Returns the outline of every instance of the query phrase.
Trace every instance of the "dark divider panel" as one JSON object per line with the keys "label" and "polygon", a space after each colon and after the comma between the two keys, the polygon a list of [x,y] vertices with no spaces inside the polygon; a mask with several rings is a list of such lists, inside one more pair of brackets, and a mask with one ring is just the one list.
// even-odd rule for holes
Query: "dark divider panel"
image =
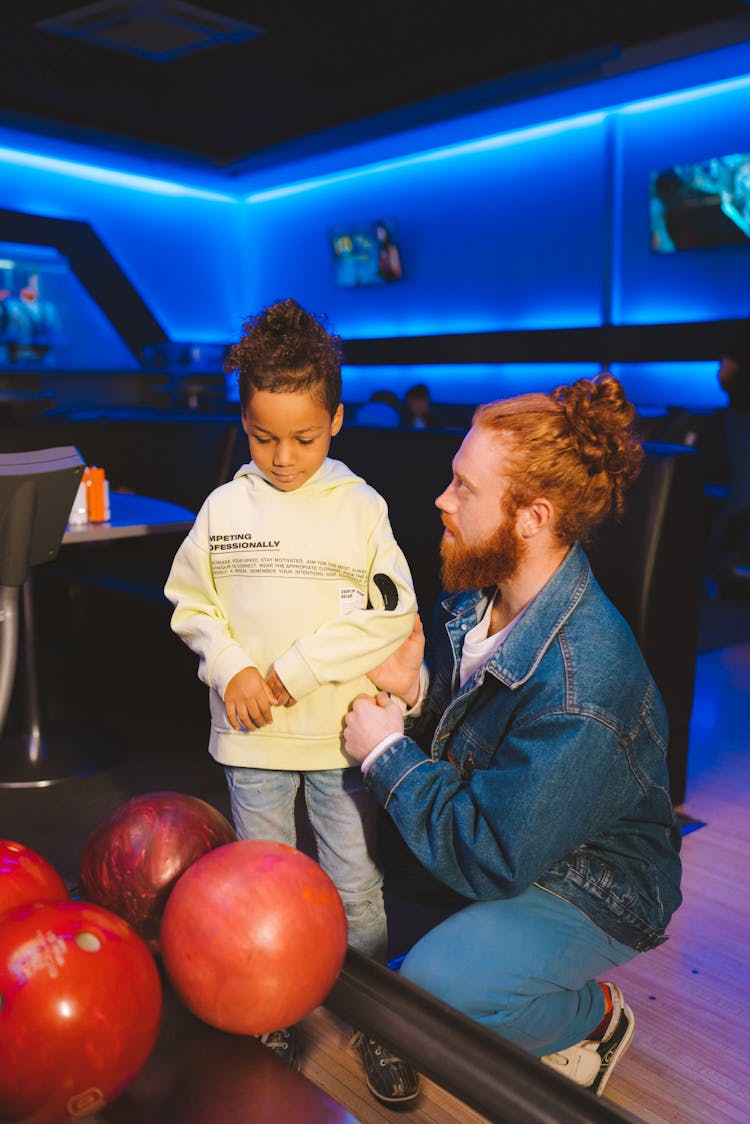
{"label": "dark divider panel", "polygon": [[[699,451],[679,445],[644,442],[646,455],[642,472],[630,491],[623,521],[608,520],[587,550],[597,579],[632,628],[663,695],[670,719],[669,759],[672,797],[676,805],[685,799],[689,730],[694,690],[700,596],[700,576],[704,521],[704,457]],[[387,499],[393,530],[411,566],[425,629],[429,630],[433,610],[439,595],[439,543],[443,528],[433,502],[450,480],[452,460],[464,436],[463,431],[352,428],[345,427],[332,443],[331,453],[371,483]]]}
{"label": "dark divider panel", "polygon": [[[693,701],[699,616],[701,559],[704,528],[704,457],[699,451],[679,445],[645,442],[644,470],[631,489],[623,521],[608,520],[587,549],[597,579],[632,628],[664,697],[670,720],[669,760],[672,798],[676,805],[685,799],[689,729]],[[347,427],[333,441],[330,454],[342,460],[376,487],[388,501],[393,528],[411,566],[426,631],[439,593],[438,564],[439,543],[442,529],[433,501],[450,480],[451,462],[464,433],[451,431],[382,430]]]}
{"label": "dark divider panel", "polygon": [[633,630],[663,696],[669,714],[670,728],[669,760],[672,800],[679,805],[685,798],[689,734],[694,692],[700,601],[704,516],[704,457],[699,451],[681,446],[645,442],[646,456],[642,473],[632,487],[624,517],[619,523],[609,519],[587,549],[596,578]]}
{"label": "dark divider panel", "polygon": [[410,565],[424,627],[428,631],[440,590],[439,573],[439,548],[443,527],[434,502],[451,481],[452,461],[464,437],[464,431],[440,430],[385,429],[345,426],[332,443],[330,456],[342,461],[374,487],[387,500],[392,530]]}
{"label": "dark divider panel", "polygon": [[57,419],[26,426],[0,427],[0,452],[12,452],[74,444],[87,464],[104,467],[112,490],[121,489],[178,503],[196,512],[209,492],[228,479],[239,423],[226,419],[204,418],[178,418],[147,420],[119,420],[102,417],[93,419]]}
{"label": "dark divider panel", "polygon": [[[671,728],[669,759],[673,801],[678,804],[684,800],[690,716],[692,711],[697,642],[704,504],[702,454],[686,447],[645,442],[646,464],[630,495],[626,515],[621,523],[608,522],[588,550],[596,576],[634,631],[667,704]],[[87,462],[105,467],[112,485],[180,503],[196,511],[210,490],[227,480],[248,457],[247,439],[235,419],[187,419],[183,420],[119,421],[102,419],[58,421],[0,429],[0,450],[9,452],[74,444]],[[377,429],[349,426],[333,440],[330,453],[368,481],[387,501],[393,529],[411,567],[423,621],[428,634],[439,593],[439,545],[442,527],[434,502],[450,480],[452,461],[465,432],[450,430]],[[84,550],[80,547],[63,548],[58,565],[70,575],[80,600],[78,615],[82,615],[86,587],[96,587],[96,599],[112,594],[163,601],[161,590],[178,542],[153,539]],[[141,658],[148,645],[147,636],[132,637],[125,614],[120,635],[124,652],[132,642]]]}

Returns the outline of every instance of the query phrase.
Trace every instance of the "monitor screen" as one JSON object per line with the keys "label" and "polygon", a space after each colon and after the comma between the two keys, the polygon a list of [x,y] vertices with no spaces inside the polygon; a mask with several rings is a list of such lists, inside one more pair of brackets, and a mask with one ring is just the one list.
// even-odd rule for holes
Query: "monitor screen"
{"label": "monitor screen", "polygon": [[330,240],[333,253],[336,284],[344,288],[387,284],[402,279],[403,275],[396,220],[382,220],[381,219],[334,226],[330,232]]}
{"label": "monitor screen", "polygon": [[650,173],[650,219],[651,249],[657,253],[672,253],[680,250],[750,244],[750,153],[739,153],[707,159],[699,162],[678,164]]}

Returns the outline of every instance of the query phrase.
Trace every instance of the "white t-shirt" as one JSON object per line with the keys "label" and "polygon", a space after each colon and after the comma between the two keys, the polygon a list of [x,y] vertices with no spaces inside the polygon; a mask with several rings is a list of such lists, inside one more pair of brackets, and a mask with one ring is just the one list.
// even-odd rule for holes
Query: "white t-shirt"
{"label": "white t-shirt", "polygon": [[[526,611],[527,605],[503,629],[492,635],[488,635],[494,598],[488,604],[485,612],[478,622],[467,634],[464,641],[459,672],[461,687],[474,672],[494,654]],[[402,733],[388,735],[375,746],[361,764],[361,769],[365,775],[376,759],[388,748],[403,737]],[[424,664],[420,673],[420,697],[410,710],[399,699],[393,700],[399,703],[406,713],[416,716],[420,713],[422,701],[426,693],[429,680]]]}
{"label": "white t-shirt", "polygon": [[498,632],[488,636],[494,599],[489,603],[485,612],[478,622],[467,634],[463,644],[460,669],[460,682],[462,686],[480,666],[493,656],[515,625],[521,618],[525,612],[525,608],[502,629]]}

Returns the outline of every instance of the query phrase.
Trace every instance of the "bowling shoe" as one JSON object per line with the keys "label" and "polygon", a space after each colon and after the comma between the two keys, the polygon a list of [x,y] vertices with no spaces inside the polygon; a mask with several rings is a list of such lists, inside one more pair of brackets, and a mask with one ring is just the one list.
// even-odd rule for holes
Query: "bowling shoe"
{"label": "bowling shoe", "polygon": [[400,1104],[414,1100],[418,1096],[420,1087],[419,1076],[411,1065],[391,1053],[374,1039],[367,1037],[360,1032],[355,1032],[350,1043],[359,1053],[363,1063],[367,1086],[372,1094],[384,1104]]}
{"label": "bowling shoe", "polygon": [[299,1070],[300,1066],[300,1054],[298,1038],[296,1028],[293,1026],[256,1036],[260,1042],[275,1053],[280,1059],[293,1068]]}
{"label": "bowling shoe", "polygon": [[576,1083],[587,1087],[598,1096],[602,1094],[614,1067],[626,1051],[633,1037],[635,1022],[632,1010],[624,1001],[622,993],[615,983],[606,983],[612,998],[612,1017],[601,1040],[588,1039],[561,1051],[540,1057],[543,1063],[554,1068]]}

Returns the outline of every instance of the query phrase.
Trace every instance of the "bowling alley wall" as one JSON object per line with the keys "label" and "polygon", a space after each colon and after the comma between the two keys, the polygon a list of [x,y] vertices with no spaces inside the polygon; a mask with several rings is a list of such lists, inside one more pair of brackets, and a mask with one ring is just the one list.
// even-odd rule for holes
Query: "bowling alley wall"
{"label": "bowling alley wall", "polygon": [[[511,86],[502,104],[483,106],[476,92],[444,104],[440,121],[413,107],[356,131],[353,126],[330,134],[322,153],[305,141],[224,170],[148,151],[91,147],[66,138],[0,127],[0,261],[8,260],[8,246],[35,266],[33,252],[58,254],[58,332],[46,354],[16,362],[0,341],[0,376],[42,372],[45,388],[63,387],[75,372],[96,375],[97,393],[162,362],[188,377],[191,367],[221,375],[220,350],[240,333],[243,317],[286,295],[328,318],[346,342],[345,400],[362,401],[378,386],[402,392],[414,382],[428,382],[435,402],[471,402],[525,389],[543,388],[608,367],[622,378],[633,400],[648,407],[679,404],[698,409],[724,404],[715,376],[724,323],[750,314],[750,243],[656,253],[650,227],[649,177],[654,170],[749,151],[750,44],[744,43],[638,69],[604,62],[578,75],[575,84],[529,96]],[[402,276],[379,284],[342,284],[334,261],[335,232],[378,223],[393,224]],[[73,235],[83,232],[96,243],[134,299],[120,300],[94,275],[71,268]],[[86,406],[88,379],[77,380],[78,405]]]}

